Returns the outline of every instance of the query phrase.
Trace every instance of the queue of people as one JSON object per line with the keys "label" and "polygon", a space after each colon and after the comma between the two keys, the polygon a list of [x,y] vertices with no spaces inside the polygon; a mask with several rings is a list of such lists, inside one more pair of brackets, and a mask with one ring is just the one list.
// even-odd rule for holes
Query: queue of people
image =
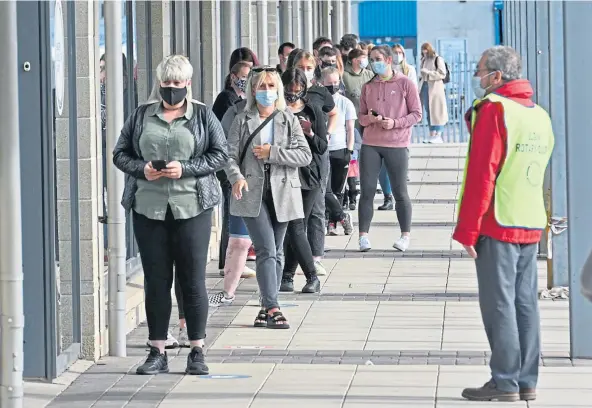
{"label": "queue of people", "polygon": [[[241,278],[257,277],[261,308],[255,317],[253,326],[284,330],[291,327],[278,302],[279,292],[294,292],[294,276],[299,265],[307,280],[302,293],[320,292],[319,276],[327,274],[322,262],[326,250],[324,237],[338,235],[338,225],[347,236],[354,232],[351,211],[356,210],[359,184],[359,251],[371,250],[369,234],[377,182],[383,166],[389,176],[401,233],[392,246],[401,252],[409,249],[412,208],[407,190],[408,152],[412,127],[422,119],[422,109],[413,67],[406,65],[402,46],[362,46],[355,35],[346,34],[339,45],[324,37],[317,38],[310,53],[289,42],[279,45],[279,66],[261,65],[253,51],[243,47],[232,52],[223,91],[218,95],[211,109],[191,98],[192,67],[187,58],[178,54],[167,57],[157,67],[155,85],[148,103],[142,105],[129,115],[114,151],[114,164],[128,175],[122,204],[132,215],[145,276],[146,305],[150,351],[145,363],[137,368],[138,375],[168,372],[167,348],[179,345],[190,347],[186,370],[187,374],[208,374],[203,352],[208,307],[231,305]],[[205,268],[210,236],[199,231],[210,231],[213,208],[223,203],[222,237],[219,250],[219,270],[224,279],[223,290],[208,296],[205,285]],[[172,302],[170,290],[174,281],[183,331],[183,344],[173,340],[168,328]],[[255,259],[255,271],[247,267],[247,259]]]}

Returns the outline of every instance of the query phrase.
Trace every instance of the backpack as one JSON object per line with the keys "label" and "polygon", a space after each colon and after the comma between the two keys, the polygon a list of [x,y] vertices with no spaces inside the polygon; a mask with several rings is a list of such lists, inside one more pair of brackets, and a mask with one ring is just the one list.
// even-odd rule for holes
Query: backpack
{"label": "backpack", "polygon": [[[444,61],[446,73],[444,80],[443,78],[443,83],[446,84],[450,82],[450,70],[448,64]],[[437,66],[437,58],[443,58],[439,56],[437,57],[436,58],[436,68]]]}

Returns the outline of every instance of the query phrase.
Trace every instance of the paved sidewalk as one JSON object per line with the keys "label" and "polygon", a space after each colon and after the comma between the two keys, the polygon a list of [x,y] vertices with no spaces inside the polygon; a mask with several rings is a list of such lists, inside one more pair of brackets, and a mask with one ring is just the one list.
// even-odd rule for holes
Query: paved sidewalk
{"label": "paved sidewalk", "polygon": [[[292,326],[289,330],[254,329],[252,324],[258,310],[255,279],[242,281],[234,305],[210,311],[207,359],[212,376],[206,377],[183,376],[187,350],[169,352],[171,374],[148,377],[134,375],[135,368],[146,355],[147,328],[144,324],[129,335],[127,358],[105,358],[82,374],[68,387],[56,388],[60,394],[47,406],[70,408],[103,407],[234,407],[347,407],[484,407],[492,404],[466,402],[459,397],[463,387],[480,385],[488,379],[488,347],[479,312],[473,263],[451,239],[461,169],[464,164],[465,145],[412,147],[410,194],[414,201],[412,249],[402,255],[391,248],[399,230],[394,211],[375,212],[371,235],[374,250],[363,254],[357,251],[357,231],[351,236],[328,237],[327,244],[332,248],[324,262],[329,274],[322,278],[321,294],[307,295],[298,293],[281,295],[282,307]],[[569,356],[568,301],[540,301],[542,317],[543,351],[538,401],[503,405],[510,407],[588,407],[592,398],[592,364],[586,361],[570,361]],[[41,406],[44,390],[31,382],[26,388],[27,408]],[[213,262],[208,270],[207,285],[213,291],[223,286]],[[540,288],[546,285],[545,262],[540,262]],[[304,285],[304,277],[297,275],[296,288]],[[376,205],[383,199],[377,195]]]}

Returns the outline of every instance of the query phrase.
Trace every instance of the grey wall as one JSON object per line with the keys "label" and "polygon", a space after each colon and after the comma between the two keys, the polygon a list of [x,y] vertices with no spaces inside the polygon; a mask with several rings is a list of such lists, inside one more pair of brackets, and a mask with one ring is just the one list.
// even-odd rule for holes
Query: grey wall
{"label": "grey wall", "polygon": [[483,50],[494,45],[495,39],[494,34],[493,1],[469,1],[465,3],[457,1],[417,1],[418,34],[418,46],[427,41],[436,46],[438,39],[451,38],[466,38],[468,54],[475,57],[481,54]]}

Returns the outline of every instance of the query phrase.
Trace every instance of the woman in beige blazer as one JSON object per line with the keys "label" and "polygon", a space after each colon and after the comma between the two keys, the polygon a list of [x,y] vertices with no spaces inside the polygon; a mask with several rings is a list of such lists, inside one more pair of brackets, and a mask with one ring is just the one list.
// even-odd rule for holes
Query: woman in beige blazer
{"label": "woman in beige blazer", "polygon": [[298,168],[308,165],[312,158],[311,151],[300,124],[294,115],[286,109],[282,82],[274,67],[253,67],[246,89],[247,103],[244,111],[235,117],[228,136],[229,154],[229,163],[225,170],[232,187],[232,195],[230,203],[230,214],[243,218],[255,247],[256,255],[256,274],[261,295],[262,307],[255,321],[255,327],[266,327],[274,329],[288,329],[289,325],[279,308],[278,295],[283,269],[283,241],[289,221],[304,217],[300,180]]}
{"label": "woman in beige blazer", "polygon": [[430,43],[424,43],[421,48],[420,78],[419,83],[420,96],[426,115],[430,132],[430,138],[425,142],[430,143],[443,143],[442,134],[443,127],[448,121],[448,114],[445,90],[445,86],[443,81],[446,76],[446,67],[444,59],[437,54]]}

